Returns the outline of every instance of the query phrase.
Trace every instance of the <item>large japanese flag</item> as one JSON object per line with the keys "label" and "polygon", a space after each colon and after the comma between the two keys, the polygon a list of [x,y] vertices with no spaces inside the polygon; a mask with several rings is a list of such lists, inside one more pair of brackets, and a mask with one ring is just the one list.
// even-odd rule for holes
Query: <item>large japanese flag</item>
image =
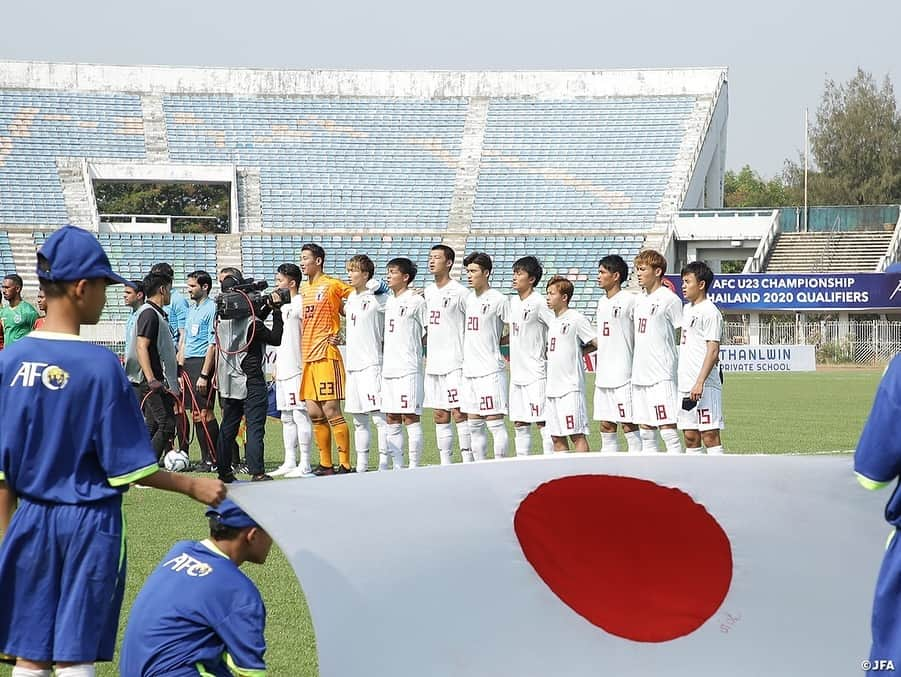
{"label": "large japanese flag", "polygon": [[849,456],[643,456],[574,454],[236,487],[231,494],[271,533],[289,559],[306,594],[316,630],[321,675],[390,677],[672,675],[855,675],[869,648],[869,618],[872,592],[888,529],[882,520],[882,498],[856,486]]}

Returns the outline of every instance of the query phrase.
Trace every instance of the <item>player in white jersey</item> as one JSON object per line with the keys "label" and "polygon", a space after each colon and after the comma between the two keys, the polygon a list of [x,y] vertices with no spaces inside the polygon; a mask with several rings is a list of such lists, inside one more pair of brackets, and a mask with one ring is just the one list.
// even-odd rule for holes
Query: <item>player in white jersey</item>
{"label": "player in white jersey", "polygon": [[556,451],[569,451],[569,439],[572,443],[576,452],[589,452],[587,437],[589,427],[585,395],[584,355],[596,349],[595,332],[589,320],[579,312],[568,307],[575,290],[570,280],[561,276],[553,276],[547,284],[547,305],[555,316],[549,327],[547,339],[547,387],[546,420]]}
{"label": "player in white jersey", "polygon": [[636,301],[634,313],[635,338],[632,373],[633,421],[641,426],[642,452],[657,453],[657,428],[669,453],[683,453],[676,426],[678,411],[676,384],[676,356],[675,329],[681,326],[682,306],[680,298],[662,283],[667,264],[663,256],[654,250],[643,250],[635,259],[636,271],[639,283],[645,293]]}
{"label": "player in white jersey", "polygon": [[548,327],[554,318],[554,313],[548,306],[545,298],[534,289],[542,277],[543,269],[537,258],[533,256],[519,258],[513,265],[513,289],[518,293],[509,299],[506,315],[502,318],[508,325],[509,333],[503,338],[509,343],[510,355],[510,376],[509,417],[514,423],[514,444],[517,457],[529,455],[532,435],[531,423],[536,423],[542,438],[543,453],[552,453],[554,449],[553,442],[545,424],[546,356]]}
{"label": "player in white jersey", "polygon": [[285,455],[283,463],[269,475],[274,476],[298,477],[311,474],[310,451],[312,428],[305,403],[300,397],[300,387],[302,375],[301,340],[303,305],[299,290],[302,274],[299,267],[292,263],[284,263],[278,267],[276,274],[276,288],[289,290],[291,302],[285,304],[277,311],[282,313],[284,327],[281,344],[276,347],[275,374],[276,404],[281,416]]}
{"label": "player in white jersey", "polygon": [[346,355],[345,412],[352,415],[355,430],[354,439],[357,472],[366,472],[368,468],[371,433],[371,422],[376,425],[379,457],[379,470],[387,470],[389,466],[389,456],[387,448],[387,421],[381,410],[381,389],[384,318],[387,295],[376,295],[367,287],[374,274],[374,263],[367,255],[355,255],[347,261],[346,268],[349,283],[354,289],[344,302]]}
{"label": "player in white jersey", "polygon": [[597,343],[594,402],[594,420],[599,421],[603,452],[619,452],[617,425],[621,425],[630,453],[641,452],[641,439],[638,427],[633,421],[632,406],[632,370],[635,328],[634,323],[634,310],[636,295],[622,290],[622,284],[628,277],[627,263],[619,255],[608,255],[599,260],[597,282],[605,293],[599,299],[596,313]]}
{"label": "player in white jersey", "polygon": [[436,431],[436,439],[442,466],[452,463],[453,433],[451,426],[451,415],[456,426],[460,450],[464,461],[472,461],[467,415],[460,411],[460,384],[462,373],[463,349],[463,334],[465,318],[465,301],[469,290],[449,275],[455,260],[454,249],[439,243],[430,249],[428,267],[435,280],[424,289],[428,316],[424,406],[432,408]]}
{"label": "player in white jersey", "polygon": [[679,350],[678,377],[678,386],[682,407],[679,412],[678,426],[683,432],[687,453],[702,454],[701,442],[709,454],[723,454],[723,449],[720,434],[723,424],[722,387],[722,375],[717,367],[724,319],[715,305],[707,297],[707,293],[714,279],[714,274],[706,263],[696,261],[688,264],[681,270],[683,294],[687,303],[683,309],[681,342]]}
{"label": "player in white jersey", "polygon": [[425,299],[408,288],[416,276],[417,268],[409,258],[394,258],[389,261],[387,267],[387,284],[393,295],[387,301],[385,311],[384,352],[382,374],[382,409],[387,415],[387,445],[393,457],[395,470],[403,468],[403,436],[402,423],[406,427],[409,456],[409,467],[413,468],[419,465],[423,444],[423,438],[420,420],[423,398],[423,338],[427,321]]}
{"label": "player in white jersey", "polygon": [[509,439],[504,417],[507,412],[507,390],[505,362],[500,350],[500,341],[503,330],[503,318],[506,314],[507,297],[489,286],[492,263],[490,256],[481,252],[475,252],[464,258],[470,289],[466,302],[466,323],[465,328],[461,409],[469,418],[472,451],[475,460],[485,460],[487,450],[487,427],[492,433],[495,458],[503,458],[506,454]]}

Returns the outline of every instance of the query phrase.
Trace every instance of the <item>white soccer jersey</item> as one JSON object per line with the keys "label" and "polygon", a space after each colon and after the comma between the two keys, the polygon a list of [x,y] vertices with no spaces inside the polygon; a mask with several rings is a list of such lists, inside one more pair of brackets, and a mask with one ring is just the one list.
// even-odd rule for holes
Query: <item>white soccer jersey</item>
{"label": "white soccer jersey", "polygon": [[408,290],[397,296],[391,296],[387,301],[385,307],[384,349],[382,375],[386,378],[395,378],[421,372],[423,367],[423,351],[422,340],[427,322],[426,303],[423,297]]}
{"label": "white soccer jersey", "polygon": [[634,319],[634,310],[637,296],[630,292],[620,291],[611,298],[604,295],[599,299],[596,313],[597,347],[596,388],[617,388],[631,381],[635,332]]}
{"label": "white soccer jersey", "polygon": [[[706,299],[697,305],[687,304],[683,308],[681,342],[679,349],[678,374],[678,388],[680,392],[690,392],[700,374],[706,355],[708,341],[720,342],[722,338],[723,316],[712,301]],[[714,366],[704,383],[704,388],[714,388],[718,389],[722,387],[718,369]]]}
{"label": "white soccer jersey", "polygon": [[446,374],[461,368],[463,359],[463,339],[465,316],[465,302],[469,290],[456,280],[451,280],[440,289],[434,282],[427,286],[424,293],[427,305],[428,327],[426,373],[437,375]]}
{"label": "white soccer jersey", "polygon": [[301,336],[302,326],[303,302],[302,297],[298,294],[291,299],[290,303],[282,305],[281,310],[284,325],[281,343],[275,347],[276,356],[275,367],[275,377],[279,380],[286,380],[302,374]]}
{"label": "white soccer jersey", "polygon": [[540,293],[534,291],[523,300],[517,295],[510,297],[503,321],[510,325],[509,330],[511,380],[514,385],[527,385],[546,378],[546,356],[548,327],[555,317],[553,312],[548,308],[546,300]]}
{"label": "white soccer jersey", "polygon": [[359,371],[382,363],[382,351],[385,305],[387,301],[387,295],[375,295],[368,291],[361,293],[353,291],[345,302],[345,336],[346,348],[345,367],[347,371]]}
{"label": "white soccer jersey", "polygon": [[660,286],[654,293],[640,296],[636,301],[634,312],[635,334],[632,375],[632,385],[649,386],[665,380],[676,380],[676,360],[675,329],[681,325],[682,305],[680,298],[664,286]]}
{"label": "white soccer jersey", "polygon": [[574,309],[569,309],[560,315],[555,317],[548,330],[547,356],[547,383],[546,394],[547,398],[560,397],[571,392],[584,391],[584,362],[582,354],[582,346],[595,338],[595,331],[586,317]]}
{"label": "white soccer jersey", "polygon": [[508,298],[499,291],[490,288],[479,295],[470,290],[466,299],[466,320],[464,338],[463,376],[468,377],[478,377],[504,370],[505,362],[500,350],[499,345],[504,323],[502,319],[507,313]]}

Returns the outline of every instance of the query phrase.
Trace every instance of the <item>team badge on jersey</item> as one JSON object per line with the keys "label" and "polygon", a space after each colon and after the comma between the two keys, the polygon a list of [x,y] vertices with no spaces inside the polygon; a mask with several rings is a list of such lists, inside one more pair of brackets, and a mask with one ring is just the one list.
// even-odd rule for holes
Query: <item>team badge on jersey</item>
{"label": "team badge on jersey", "polygon": [[487,304],[482,304],[481,309],[481,314],[485,316],[490,308],[490,304],[486,303]]}
{"label": "team badge on jersey", "polygon": [[177,572],[182,572],[191,577],[203,577],[208,575],[213,572],[213,567],[207,563],[196,559],[185,553],[183,553],[164,563],[163,566]]}
{"label": "team badge on jersey", "polygon": [[323,287],[322,287],[317,290],[316,297],[316,302],[320,302],[324,299],[326,291],[327,290]]}
{"label": "team badge on jersey", "polygon": [[569,323],[561,323],[560,327],[560,331],[561,335],[566,335],[568,330],[570,326]]}
{"label": "team badge on jersey", "polygon": [[450,297],[446,296],[443,299],[443,307],[446,308],[449,306],[451,299]]}
{"label": "team badge on jersey", "polygon": [[659,304],[654,304],[650,306],[650,309],[649,314],[653,316],[656,312],[659,306]]}
{"label": "team badge on jersey", "polygon": [[32,388],[39,378],[43,386],[50,390],[57,391],[65,388],[69,381],[70,374],[58,366],[40,362],[23,362],[13,377],[10,387],[16,386],[18,382],[24,387]]}
{"label": "team badge on jersey", "polygon": [[613,309],[613,316],[614,318],[618,318],[621,308],[618,306],[614,306]]}

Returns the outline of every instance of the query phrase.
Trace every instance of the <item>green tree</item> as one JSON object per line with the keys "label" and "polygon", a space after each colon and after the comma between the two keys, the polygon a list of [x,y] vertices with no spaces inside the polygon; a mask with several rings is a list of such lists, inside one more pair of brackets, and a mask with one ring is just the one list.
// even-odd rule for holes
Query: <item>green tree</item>
{"label": "green tree", "polygon": [[[809,173],[808,184],[809,203],[814,204],[870,204],[901,202],[901,120],[891,80],[887,75],[880,88],[871,74],[858,68],[856,75],[844,85],[826,79],[823,97],[810,132],[811,151],[815,162],[815,170]],[[796,196],[803,188],[803,170],[799,163],[787,161],[784,174],[784,182],[790,186],[790,193]]]}
{"label": "green tree", "polygon": [[790,203],[786,189],[780,177],[767,180],[746,164],[739,172],[727,171],[724,178],[724,206],[728,208],[762,208],[783,206]]}

